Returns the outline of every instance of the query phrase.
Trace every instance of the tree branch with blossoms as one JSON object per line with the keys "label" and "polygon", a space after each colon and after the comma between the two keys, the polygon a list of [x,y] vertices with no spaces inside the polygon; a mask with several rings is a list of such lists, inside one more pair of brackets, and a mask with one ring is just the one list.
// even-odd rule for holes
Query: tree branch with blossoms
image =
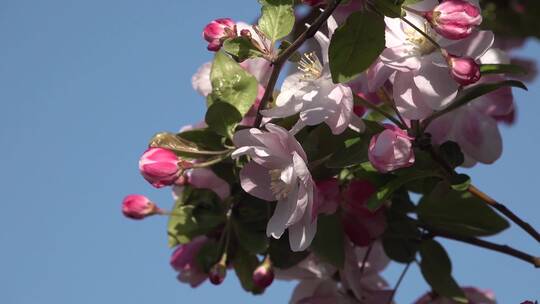
{"label": "tree branch with blossoms", "polygon": [[[175,201],[169,212],[142,195],[128,195],[121,206],[125,216],[137,220],[156,215],[168,217],[169,246],[174,249],[170,262],[180,281],[196,288],[207,280],[218,286],[233,271],[245,291],[261,295],[276,280],[298,281],[289,303],[392,303],[409,268],[417,266],[431,289],[414,303],[496,303],[492,292],[460,285],[453,275],[451,255],[437,240],[443,238],[501,253],[540,267],[539,256],[482,239],[508,230],[511,220],[539,242],[539,231],[509,209],[474,186],[469,176],[458,172],[459,168],[496,162],[503,150],[498,124],[512,120],[515,107],[511,88],[527,89],[521,81],[510,77],[521,77],[525,68],[513,64],[506,53],[494,46],[494,31],[508,34],[508,28],[497,26],[491,13],[509,10],[498,0],[484,0],[492,8],[482,11],[476,0],[353,0],[345,1],[303,0],[259,0],[261,13],[254,25],[222,18],[211,21],[202,32],[210,51],[215,53],[213,61],[203,65],[192,78],[193,88],[206,99],[207,110],[202,122],[182,128],[180,132],[160,132],[152,138],[138,165],[143,177],[156,188],[171,187]],[[380,274],[391,261],[406,265],[393,288]],[[275,89],[287,64],[298,66],[284,78],[279,90]],[[537,35],[517,25],[519,35]],[[311,6],[306,15],[299,6]],[[309,49],[301,56],[298,51],[304,46]]]}

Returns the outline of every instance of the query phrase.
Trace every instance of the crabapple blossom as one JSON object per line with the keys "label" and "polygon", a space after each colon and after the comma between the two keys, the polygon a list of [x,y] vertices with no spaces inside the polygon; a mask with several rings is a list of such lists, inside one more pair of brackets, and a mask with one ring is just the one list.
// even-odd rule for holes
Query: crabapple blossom
{"label": "crabapple blossom", "polygon": [[371,138],[368,151],[368,156],[371,163],[379,172],[386,173],[401,168],[408,167],[414,164],[415,158],[414,152],[412,148],[412,139],[407,133],[407,132],[391,124],[384,124],[385,130]]}
{"label": "crabapple blossom", "polygon": [[[496,304],[495,296],[493,292],[489,290],[483,290],[473,287],[462,287],[466,297],[469,301],[469,303],[482,304]],[[453,304],[458,302],[446,298],[433,296],[431,293],[427,293],[415,302],[413,304]]]}
{"label": "crabapple blossom", "polygon": [[122,211],[125,216],[132,219],[139,220],[144,219],[145,217],[153,215],[161,212],[161,210],[152,202],[146,197],[142,195],[134,195],[127,195],[123,200],[122,207]]}
{"label": "crabapple blossom", "polygon": [[[425,32],[432,40],[428,39],[406,23],[397,18],[391,18],[385,17],[386,29],[386,48],[381,54],[378,61],[374,63],[368,72],[368,84],[371,92],[382,86],[389,78],[393,83],[393,95],[397,109],[405,119],[424,119],[434,111],[440,110],[448,105],[456,97],[461,84],[453,78],[446,55],[450,54],[455,57],[466,58],[477,60],[493,45],[493,33],[486,31],[475,31],[465,39],[457,40],[448,40],[433,32],[426,20],[414,14],[407,14],[406,19]],[[434,0],[426,0],[411,6],[418,10],[434,8],[438,2]],[[436,41],[436,45],[431,40]]]}
{"label": "crabapple blossom", "polygon": [[314,183],[307,167],[307,157],[302,147],[286,129],[273,124],[266,124],[267,133],[255,128],[241,130],[235,133],[233,141],[238,149],[233,152],[232,157],[237,158],[243,155],[247,155],[252,159],[240,170],[240,182],[243,189],[248,193],[254,196],[267,201],[277,201],[276,208],[267,225],[267,235],[279,239],[288,228],[290,245],[293,251],[301,251],[309,246],[316,232],[317,221],[312,217],[314,196]]}
{"label": "crabapple blossom", "polygon": [[139,168],[143,177],[155,187],[159,188],[173,184],[177,180],[180,175],[182,170],[191,167],[191,163],[178,158],[176,154],[170,150],[163,148],[155,148],[151,147],[141,156],[139,163]]}
{"label": "crabapple blossom", "polygon": [[316,181],[316,190],[318,194],[315,197],[314,210],[313,215],[315,216],[322,213],[327,214],[331,214],[335,213],[340,203],[341,195],[339,187],[339,183],[338,179],[334,178],[326,178],[328,179],[320,180]]}
{"label": "crabapple blossom", "polygon": [[[469,103],[434,120],[429,126],[426,131],[432,135],[433,142],[437,144],[441,144],[446,141],[451,140],[457,142],[460,146],[465,157],[465,161],[464,166],[469,167],[478,162],[489,164],[494,162],[499,158],[502,153],[502,138],[498,128],[497,118],[507,116],[514,112],[514,107],[512,91],[509,87],[504,87],[490,93],[479,97]],[[488,64],[508,63],[509,60],[505,53],[496,49],[492,49],[479,59],[482,64]],[[478,83],[489,83],[503,81],[504,77],[496,75],[484,77]]]}
{"label": "crabapple blossom", "polygon": [[353,94],[351,88],[345,85],[333,83],[329,68],[328,49],[331,37],[338,24],[330,17],[327,23],[329,32],[328,37],[319,31],[314,35],[320,46],[322,55],[322,64],[315,52],[307,52],[299,63],[299,71],[285,78],[280,93],[276,99],[274,107],[260,112],[266,117],[273,118],[283,118],[299,113],[299,119],[290,131],[294,134],[306,126],[311,126],[326,123],[334,134],[339,134],[349,127],[361,132],[364,127],[363,122],[353,113]]}
{"label": "crabapple blossom", "polygon": [[178,280],[185,283],[189,283],[191,287],[197,287],[209,277],[197,266],[196,258],[200,250],[208,240],[205,236],[199,236],[190,241],[189,243],[178,246],[173,253],[170,260],[170,264],[178,273]]}
{"label": "crabapple blossom", "polygon": [[207,49],[211,51],[219,51],[222,46],[224,39],[236,37],[237,33],[236,26],[235,22],[229,18],[220,18],[212,21],[206,25],[203,31],[203,37],[208,43]]}
{"label": "crabapple blossom", "polygon": [[479,7],[465,0],[444,0],[431,11],[425,13],[425,16],[435,31],[444,37],[449,39],[456,40],[465,38],[469,36],[477,26],[481,25],[482,19]]}

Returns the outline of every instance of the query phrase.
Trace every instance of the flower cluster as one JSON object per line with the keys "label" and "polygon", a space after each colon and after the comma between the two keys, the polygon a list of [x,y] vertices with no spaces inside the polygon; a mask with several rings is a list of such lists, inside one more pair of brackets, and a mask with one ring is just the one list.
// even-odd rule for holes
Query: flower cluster
{"label": "flower cluster", "polygon": [[[168,215],[169,245],[174,248],[170,262],[180,281],[196,287],[208,279],[213,284],[221,284],[233,269],[245,290],[259,295],[276,280],[299,281],[289,303],[391,303],[397,291],[380,274],[392,260],[409,265],[416,261],[431,290],[414,303],[496,303],[492,292],[470,287],[460,287],[451,274],[450,259],[437,238],[469,239],[497,234],[510,226],[507,220],[485,205],[486,195],[480,195],[468,176],[456,173],[456,168],[496,162],[503,150],[499,122],[509,121],[515,111],[511,87],[526,88],[520,81],[506,79],[519,69],[495,43],[494,32],[479,29],[484,17],[477,0],[429,0],[405,2],[352,0],[339,7],[340,1],[303,1],[318,17],[311,25],[292,31],[301,14],[295,11],[294,1],[261,1],[262,13],[257,23],[252,25],[223,18],[213,20],[202,31],[210,52],[215,52],[214,60],[201,66],[192,79],[193,88],[205,98],[208,109],[204,121],[183,128],[177,133],[157,133],[138,163],[142,175],[154,188],[171,187],[175,203],[168,212],[141,195],[128,195],[124,200],[122,211],[128,218],[141,219],[153,215]],[[276,90],[281,70],[291,60],[292,72],[283,79],[280,89]],[[309,46],[303,56],[299,52],[301,44]],[[413,202],[411,193],[422,198]],[[294,43],[283,40],[289,34]]]}

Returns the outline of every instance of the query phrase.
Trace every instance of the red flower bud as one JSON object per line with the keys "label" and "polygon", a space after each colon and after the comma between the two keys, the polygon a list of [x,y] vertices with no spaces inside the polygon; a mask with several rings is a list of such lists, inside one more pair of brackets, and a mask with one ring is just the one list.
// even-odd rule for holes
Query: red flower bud
{"label": "red flower bud", "polygon": [[456,82],[464,86],[472,84],[477,82],[481,78],[480,68],[473,58],[467,57],[457,57],[449,55],[448,59],[449,65],[451,69],[451,75]]}
{"label": "red flower bud", "polygon": [[480,13],[480,9],[476,6],[467,1],[461,0],[445,0],[431,11],[425,13],[425,17],[430,23],[437,33],[446,38],[456,40],[466,38],[472,33],[473,29],[482,23],[482,17]]}
{"label": "red flower bud", "polygon": [[220,285],[224,280],[226,276],[226,266],[225,264],[220,262],[216,264],[210,269],[209,274],[209,279],[212,284],[216,285]]}
{"label": "red flower bud", "polygon": [[146,197],[142,195],[129,195],[124,198],[122,205],[122,211],[124,215],[129,218],[137,220],[141,220],[148,216],[161,212],[161,210],[152,202]]}
{"label": "red flower bud", "polygon": [[265,262],[261,265],[255,269],[252,276],[254,284],[258,287],[262,289],[264,289],[267,287],[271,285],[274,279],[274,273],[270,264]]}
{"label": "red flower bud", "polygon": [[209,42],[207,49],[211,51],[219,51],[221,47],[224,40],[228,38],[236,37],[236,25],[232,19],[228,18],[220,18],[213,21],[206,25],[203,31],[203,38]]}

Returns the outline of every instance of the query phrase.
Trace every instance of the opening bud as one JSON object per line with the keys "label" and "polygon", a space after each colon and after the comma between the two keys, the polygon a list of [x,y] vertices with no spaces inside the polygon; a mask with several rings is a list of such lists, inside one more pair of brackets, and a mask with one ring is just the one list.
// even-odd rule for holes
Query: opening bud
{"label": "opening bud", "polygon": [[452,78],[459,84],[464,86],[469,85],[475,83],[480,80],[481,77],[480,68],[473,58],[467,57],[458,57],[450,55],[448,57],[448,63],[451,70],[450,71]]}
{"label": "opening bud", "polygon": [[468,1],[460,0],[445,0],[437,6],[431,11],[424,13],[424,15],[435,31],[446,38],[456,40],[462,39],[468,37],[477,26],[481,24],[482,18],[479,8]]}
{"label": "opening bud", "polygon": [[209,43],[207,49],[211,51],[219,51],[222,45],[224,40],[228,38],[233,38],[237,36],[237,31],[235,22],[229,18],[220,18],[212,21],[206,25],[203,31],[203,38]]}
{"label": "opening bud", "polygon": [[149,216],[163,212],[160,208],[146,197],[142,195],[136,195],[135,194],[126,196],[123,200],[122,207],[122,212],[126,217],[137,220],[141,220],[148,216]]}
{"label": "opening bud", "polygon": [[254,284],[258,287],[262,289],[264,289],[271,285],[274,279],[274,274],[270,260],[268,256],[267,256],[261,265],[257,267],[253,273],[252,279],[253,279]]}

